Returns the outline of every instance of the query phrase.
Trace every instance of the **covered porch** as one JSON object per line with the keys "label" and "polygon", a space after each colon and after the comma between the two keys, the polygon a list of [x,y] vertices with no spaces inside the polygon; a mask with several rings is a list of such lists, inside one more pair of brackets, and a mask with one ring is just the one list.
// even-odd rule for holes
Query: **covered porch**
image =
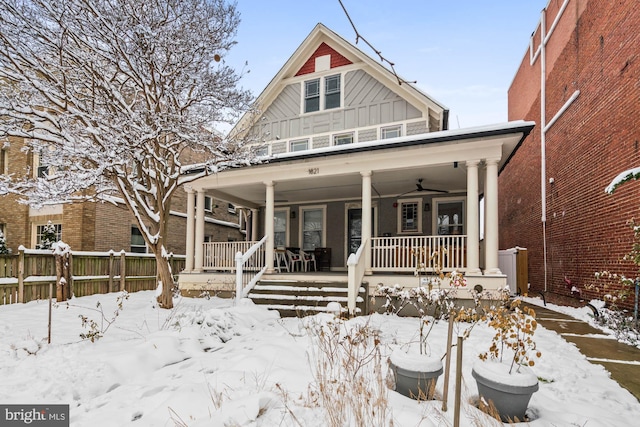
{"label": "covered porch", "polygon": [[[532,127],[532,123],[514,122],[479,128],[434,133],[288,153],[271,157],[261,164],[223,170],[194,182],[187,190],[188,206],[186,266],[178,278],[181,290],[203,290],[235,293],[237,297],[246,296],[254,285],[266,277],[283,274],[309,275],[321,270],[342,276],[349,288],[348,310],[353,313],[358,288],[366,281],[372,292],[379,284],[409,286],[417,286],[416,270],[425,273],[463,271],[470,288],[479,285],[488,290],[503,288],[507,279],[498,266],[498,174]],[[227,201],[240,210],[247,238],[244,242],[210,242],[204,234],[205,196]],[[315,256],[315,264],[293,265],[288,257],[287,248],[293,253],[302,251]]]}

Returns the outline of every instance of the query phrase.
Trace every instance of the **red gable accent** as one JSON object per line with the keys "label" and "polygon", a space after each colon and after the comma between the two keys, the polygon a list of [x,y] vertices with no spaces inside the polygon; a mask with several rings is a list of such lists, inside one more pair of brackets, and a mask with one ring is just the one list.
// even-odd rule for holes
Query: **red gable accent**
{"label": "red gable accent", "polygon": [[327,44],[323,42],[299,70],[295,75],[298,76],[315,72],[315,58],[322,56],[329,55],[331,56],[330,63],[330,68],[335,68],[341,66],[352,64],[353,63],[336,51]]}

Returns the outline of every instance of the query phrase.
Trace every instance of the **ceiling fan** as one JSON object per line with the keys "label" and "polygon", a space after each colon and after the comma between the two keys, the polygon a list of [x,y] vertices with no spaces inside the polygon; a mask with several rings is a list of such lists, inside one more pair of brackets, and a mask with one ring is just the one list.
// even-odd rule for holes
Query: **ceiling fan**
{"label": "ceiling fan", "polygon": [[416,192],[421,192],[423,191],[441,193],[448,193],[448,191],[446,190],[434,189],[430,188],[426,188],[422,186],[423,178],[418,178],[416,184],[416,188],[412,190],[408,191],[397,196],[398,197],[411,193]]}

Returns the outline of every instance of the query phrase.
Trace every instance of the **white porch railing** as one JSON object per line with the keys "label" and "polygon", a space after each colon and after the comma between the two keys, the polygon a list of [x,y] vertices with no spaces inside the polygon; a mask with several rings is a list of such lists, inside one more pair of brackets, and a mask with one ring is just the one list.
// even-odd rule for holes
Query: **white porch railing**
{"label": "white porch railing", "polygon": [[245,253],[238,251],[235,258],[236,269],[236,302],[245,297],[260,279],[266,270],[265,259],[264,253],[267,236],[256,243]]}
{"label": "white porch railing", "polygon": [[356,304],[357,300],[358,292],[365,274],[365,258],[363,255],[366,245],[365,241],[359,248],[355,254],[352,253],[347,260],[348,274],[348,295],[347,304],[349,313],[351,316],[355,315]]}
{"label": "white porch railing", "polygon": [[235,271],[236,268],[235,257],[238,252],[245,253],[253,246],[260,242],[252,241],[239,241],[235,242],[210,242],[204,243],[204,249],[203,270]]}
{"label": "white porch railing", "polygon": [[423,236],[401,237],[377,237],[371,239],[372,263],[372,272],[414,272],[418,268],[425,272],[444,271],[464,271],[466,267],[466,257],[467,235],[448,235],[446,236]]}

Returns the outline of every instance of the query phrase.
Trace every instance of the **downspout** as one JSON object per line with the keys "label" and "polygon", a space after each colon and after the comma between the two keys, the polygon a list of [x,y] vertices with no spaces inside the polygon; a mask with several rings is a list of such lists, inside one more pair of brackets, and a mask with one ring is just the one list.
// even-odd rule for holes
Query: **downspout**
{"label": "downspout", "polygon": [[575,93],[551,122],[547,126],[546,121],[546,45],[556,27],[570,0],[565,0],[559,10],[551,26],[548,35],[546,32],[546,7],[542,10],[540,24],[541,32],[539,49],[533,55],[533,35],[530,44],[530,64],[532,65],[540,54],[541,70],[540,120],[541,130],[541,208],[542,212],[541,219],[543,231],[544,282],[544,292],[548,292],[548,274],[547,251],[546,218],[546,187],[547,183],[546,174],[546,133],[548,129],[565,109],[576,99],[580,92]]}
{"label": "downspout", "polygon": [[545,130],[546,126],[546,56],[546,18],[545,20],[546,8],[541,11],[541,45],[540,49],[541,73],[541,110],[540,114],[541,130],[541,209],[542,213],[541,217],[543,233],[543,248],[544,270],[544,292],[548,292],[547,275],[548,268],[547,261],[546,217],[546,134]]}

